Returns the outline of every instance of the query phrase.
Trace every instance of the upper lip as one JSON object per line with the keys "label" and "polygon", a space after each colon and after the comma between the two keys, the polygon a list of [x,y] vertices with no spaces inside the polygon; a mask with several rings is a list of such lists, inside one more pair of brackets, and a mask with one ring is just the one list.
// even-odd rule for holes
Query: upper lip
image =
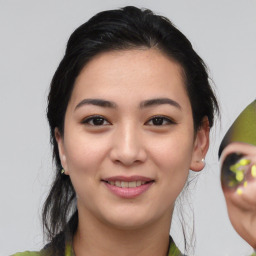
{"label": "upper lip", "polygon": [[135,175],[133,176],[115,176],[104,178],[101,180],[109,182],[110,181],[124,181],[128,182],[137,181],[143,181],[147,182],[154,181],[154,179],[142,176]]}

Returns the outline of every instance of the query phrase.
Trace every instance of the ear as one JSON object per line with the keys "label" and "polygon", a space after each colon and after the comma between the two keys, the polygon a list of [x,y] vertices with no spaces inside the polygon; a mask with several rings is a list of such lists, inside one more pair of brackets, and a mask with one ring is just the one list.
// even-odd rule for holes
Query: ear
{"label": "ear", "polygon": [[69,174],[67,164],[65,151],[63,137],[60,132],[58,128],[56,127],[54,131],[55,133],[55,138],[57,142],[58,146],[59,156],[62,166],[65,171],[66,176],[67,175]]}
{"label": "ear", "polygon": [[190,168],[192,170],[196,172],[201,171],[204,167],[205,166],[204,159],[209,147],[209,133],[210,129],[208,117],[206,116],[205,116],[202,121],[201,125],[197,131],[195,137],[193,152]]}

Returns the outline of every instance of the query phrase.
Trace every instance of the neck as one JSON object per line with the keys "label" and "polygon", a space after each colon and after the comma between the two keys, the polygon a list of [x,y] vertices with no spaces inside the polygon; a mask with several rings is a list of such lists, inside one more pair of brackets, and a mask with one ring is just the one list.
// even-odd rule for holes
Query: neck
{"label": "neck", "polygon": [[166,256],[168,251],[169,241],[169,234],[171,218],[171,213],[167,214],[158,221],[138,228],[129,229],[125,229],[114,227],[104,223],[87,213],[83,216],[79,213],[78,229],[74,237],[73,244],[76,256],[83,256],[87,255],[94,256],[108,256],[113,255],[126,256],[130,255],[151,256]]}

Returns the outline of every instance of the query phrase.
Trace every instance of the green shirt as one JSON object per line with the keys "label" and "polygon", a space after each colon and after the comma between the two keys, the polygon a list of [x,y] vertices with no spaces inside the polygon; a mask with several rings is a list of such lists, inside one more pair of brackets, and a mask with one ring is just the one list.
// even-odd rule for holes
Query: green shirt
{"label": "green shirt", "polygon": [[[174,243],[171,243],[169,249],[168,256],[182,256],[181,252],[179,250]],[[37,252],[33,252],[25,251],[27,252],[23,252],[17,253],[11,256],[43,256],[41,255],[48,256],[44,253],[41,252],[43,251]],[[68,246],[67,244],[65,252],[65,256],[75,256],[72,248],[69,244]],[[256,256],[256,252],[250,255],[252,256]]]}
{"label": "green shirt", "polygon": [[[42,249],[41,251],[35,252],[28,251],[22,252],[17,253],[11,256],[48,256],[49,254],[49,248],[47,249]],[[170,237],[170,242],[169,251],[167,256],[182,256],[181,252],[180,251]],[[75,256],[73,249],[71,245],[71,243],[67,243],[65,247],[65,255],[63,256]],[[48,254],[47,252],[48,250]]]}

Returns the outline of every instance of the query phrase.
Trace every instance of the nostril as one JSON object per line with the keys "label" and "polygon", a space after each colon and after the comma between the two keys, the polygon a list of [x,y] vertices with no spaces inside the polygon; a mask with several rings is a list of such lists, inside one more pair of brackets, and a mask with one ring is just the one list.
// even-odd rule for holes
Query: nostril
{"label": "nostril", "polygon": [[136,141],[131,142],[130,139],[128,142],[126,139],[120,140],[122,141],[116,140],[113,141],[113,146],[109,153],[110,153],[110,157],[111,159],[114,163],[123,165],[128,166],[136,164],[140,164],[146,160],[147,156],[146,152],[144,148],[144,145],[139,142],[138,140]]}
{"label": "nostril", "polygon": [[128,159],[124,160],[119,160],[117,159],[113,161],[115,162],[113,163],[124,166],[129,166],[138,165],[142,163],[144,162],[139,160],[132,161],[134,160],[129,161]]}

